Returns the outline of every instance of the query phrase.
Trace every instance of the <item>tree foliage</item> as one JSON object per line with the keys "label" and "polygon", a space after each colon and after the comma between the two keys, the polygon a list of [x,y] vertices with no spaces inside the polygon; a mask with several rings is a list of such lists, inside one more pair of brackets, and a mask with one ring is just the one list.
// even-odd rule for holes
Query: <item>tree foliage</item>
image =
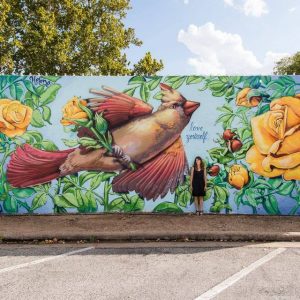
{"label": "tree foliage", "polygon": [[288,57],[283,58],[276,63],[276,65],[274,69],[274,73],[277,75],[287,75],[300,74],[300,52],[298,52],[293,55]]}
{"label": "tree foliage", "polygon": [[154,74],[163,68],[163,64],[161,60],[159,61],[158,61],[155,59],[153,59],[150,52],[147,52],[144,58],[143,58],[136,64],[134,64],[134,68],[132,72],[132,75],[150,75]]}
{"label": "tree foliage", "polygon": [[0,73],[48,73],[61,75],[66,74],[82,74],[123,75],[132,74],[134,69],[141,73],[153,74],[163,67],[162,63],[152,58],[149,52],[144,58],[132,69],[124,51],[132,45],[139,46],[143,43],[137,38],[133,28],[126,28],[123,21],[130,7],[130,0],[51,0],[47,1],[41,0],[0,0]]}

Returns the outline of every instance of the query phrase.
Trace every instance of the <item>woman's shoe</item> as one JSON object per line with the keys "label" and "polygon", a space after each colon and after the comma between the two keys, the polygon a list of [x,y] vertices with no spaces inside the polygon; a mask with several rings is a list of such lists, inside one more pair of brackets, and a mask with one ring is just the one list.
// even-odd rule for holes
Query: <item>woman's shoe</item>
{"label": "woman's shoe", "polygon": [[199,215],[203,215],[204,211],[203,213],[203,210],[200,210],[199,213]]}
{"label": "woman's shoe", "polygon": [[200,211],[196,210],[196,215],[200,216],[198,215],[200,215]]}

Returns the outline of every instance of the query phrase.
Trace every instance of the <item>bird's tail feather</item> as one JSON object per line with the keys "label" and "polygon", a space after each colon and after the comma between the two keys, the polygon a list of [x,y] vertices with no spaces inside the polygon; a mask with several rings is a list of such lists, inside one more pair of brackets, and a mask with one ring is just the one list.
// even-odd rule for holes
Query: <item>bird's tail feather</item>
{"label": "bird's tail feather", "polygon": [[18,147],[12,155],[9,163],[7,169],[7,179],[10,184],[14,187],[25,187],[32,186],[48,182],[56,178],[61,176],[60,173],[59,167],[66,159],[69,153],[73,152],[76,149],[70,149],[66,150],[49,152],[37,149],[27,144],[26,144],[21,147]]}

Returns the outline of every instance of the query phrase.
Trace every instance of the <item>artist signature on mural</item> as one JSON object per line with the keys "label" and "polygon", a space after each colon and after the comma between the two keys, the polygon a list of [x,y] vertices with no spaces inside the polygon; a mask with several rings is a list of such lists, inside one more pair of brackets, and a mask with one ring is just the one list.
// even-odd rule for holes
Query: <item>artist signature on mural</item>
{"label": "artist signature on mural", "polygon": [[189,130],[189,131],[193,133],[190,133],[186,134],[186,140],[188,144],[191,140],[201,140],[204,144],[208,139],[208,131],[206,131],[203,127],[203,126],[196,124],[192,121],[190,125]]}
{"label": "artist signature on mural", "polygon": [[45,85],[47,87],[51,85],[52,83],[51,81],[39,76],[30,76],[29,79],[33,84],[38,85]]}

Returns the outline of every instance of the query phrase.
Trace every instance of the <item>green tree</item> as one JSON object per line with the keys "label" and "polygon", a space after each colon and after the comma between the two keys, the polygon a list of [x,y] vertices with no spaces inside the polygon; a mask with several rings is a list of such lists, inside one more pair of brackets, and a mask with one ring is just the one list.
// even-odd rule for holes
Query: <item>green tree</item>
{"label": "green tree", "polygon": [[136,64],[134,64],[134,69],[133,67],[132,76],[133,74],[138,75],[150,75],[154,74],[163,68],[163,64],[161,60],[159,61],[158,61],[155,59],[153,59],[150,52],[147,52],[144,58],[143,58]]}
{"label": "green tree", "polygon": [[277,62],[276,61],[276,65],[274,69],[274,73],[277,75],[287,75],[300,74],[300,52],[298,52],[293,55],[288,57],[283,58]]}
{"label": "green tree", "polygon": [[123,21],[130,7],[130,0],[51,0],[47,1],[41,0],[0,0],[0,73],[4,74],[11,73],[46,73],[64,75],[62,74],[129,75],[136,69],[139,73],[152,74],[163,68],[163,63],[151,58],[150,52],[146,54],[145,58],[132,68],[126,56],[125,52],[131,45],[140,46],[143,42],[137,38],[133,28],[126,28]]}

